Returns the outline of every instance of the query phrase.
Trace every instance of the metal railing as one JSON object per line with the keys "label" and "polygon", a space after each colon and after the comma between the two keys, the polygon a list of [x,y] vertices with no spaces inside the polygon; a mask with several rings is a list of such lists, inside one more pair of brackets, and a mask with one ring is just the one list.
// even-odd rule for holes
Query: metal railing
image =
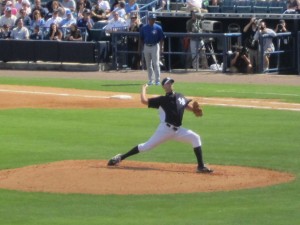
{"label": "metal railing", "polygon": [[[190,38],[202,40],[207,41],[211,41],[211,39],[217,42],[220,41],[219,45],[223,46],[221,51],[212,51],[206,52],[206,57],[214,57],[218,61],[216,58],[222,58],[220,62],[223,66],[222,67],[222,72],[226,72],[228,68],[228,65],[230,54],[228,53],[231,48],[231,38],[237,38],[240,45],[241,41],[241,33],[201,33],[197,34],[189,33],[171,33],[167,32],[169,33],[165,33],[165,50],[162,54],[167,61],[168,65],[168,69],[171,73],[172,69],[172,56],[176,55],[179,56],[187,56],[192,54],[189,52],[179,51],[172,46],[172,40],[177,39]],[[111,34],[112,36],[112,43],[114,59],[114,67],[120,69],[119,62],[120,55],[130,53],[141,54],[141,52],[135,51],[128,49],[120,47],[120,43],[125,44],[126,46],[126,41],[123,40],[127,37],[132,37],[139,38],[139,32],[115,32]],[[200,57],[200,51],[196,51],[196,58]],[[196,69],[198,72],[198,65]]]}
{"label": "metal railing", "polygon": [[[205,52],[206,57],[213,57],[216,64],[221,64],[222,68],[221,69],[224,73],[228,71],[228,66],[230,61],[232,46],[232,39],[236,38],[237,45],[241,45],[241,33],[203,33],[199,34],[185,33],[169,33],[165,33],[165,44],[164,48],[165,50],[162,54],[166,60],[168,70],[172,72],[172,57],[176,55],[179,56],[191,56],[192,52],[183,51],[177,46],[172,46],[172,40],[177,39],[190,38],[207,41],[213,40],[219,46],[221,46],[220,49]],[[296,63],[296,56],[300,57],[300,45],[297,45],[295,39],[290,31],[285,33],[278,33],[276,37],[273,37],[273,41],[275,45],[275,52],[265,52],[260,50],[258,54],[259,60],[258,69],[257,73],[269,73],[287,71],[297,70],[300,75],[300,63]],[[114,62],[115,68],[119,67],[119,61],[120,55],[130,53],[141,54],[141,52],[131,50],[126,48],[126,37],[132,37],[139,38],[139,32],[116,32],[112,34],[112,44],[113,48]],[[264,57],[267,53],[271,56],[270,67],[266,69],[263,68]],[[282,44],[284,38],[289,38],[290,43],[289,47],[284,49],[280,47]],[[262,35],[259,41],[260,49],[263,49],[264,38],[271,38],[267,35]],[[200,51],[196,51],[196,58],[200,57]],[[120,42],[124,43],[121,49],[120,47]],[[283,61],[288,61],[287,65],[284,65]],[[300,40],[300,31],[298,34],[298,40]],[[289,56],[291,60],[284,60]],[[197,64],[196,72],[199,68]],[[298,49],[295,47],[298,46]]]}

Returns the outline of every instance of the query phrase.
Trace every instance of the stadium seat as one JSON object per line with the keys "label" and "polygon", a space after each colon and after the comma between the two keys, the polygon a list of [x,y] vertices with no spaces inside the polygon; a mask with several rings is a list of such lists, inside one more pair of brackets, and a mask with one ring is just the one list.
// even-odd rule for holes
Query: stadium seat
{"label": "stadium seat", "polygon": [[236,9],[234,5],[232,6],[224,6],[224,4],[221,8],[221,12],[224,13],[235,13],[236,11]]}
{"label": "stadium seat", "polygon": [[219,10],[223,13],[235,13],[236,11],[236,1],[234,0],[223,0],[221,4],[221,9]]}
{"label": "stadium seat", "polygon": [[256,0],[254,4],[252,5],[255,6],[264,7],[268,7],[269,5],[269,1],[263,0]]}
{"label": "stadium seat", "polygon": [[283,7],[269,7],[269,13],[278,14],[282,14],[284,11]]}
{"label": "stadium seat", "polygon": [[220,11],[220,6],[207,6],[207,9],[209,13],[219,13]]}
{"label": "stadium seat", "polygon": [[207,11],[210,13],[219,13],[220,11],[220,6],[216,5],[208,5],[207,7]]}
{"label": "stadium seat", "polygon": [[253,13],[268,13],[268,7],[266,6],[255,6],[257,5],[253,6]]}
{"label": "stadium seat", "polygon": [[239,13],[251,13],[252,11],[252,7],[250,6],[241,6],[237,5],[236,8],[236,12]]}

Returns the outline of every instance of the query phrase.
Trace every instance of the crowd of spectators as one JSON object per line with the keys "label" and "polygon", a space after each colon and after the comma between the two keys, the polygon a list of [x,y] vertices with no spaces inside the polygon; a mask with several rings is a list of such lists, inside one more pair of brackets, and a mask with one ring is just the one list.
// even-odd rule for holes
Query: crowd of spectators
{"label": "crowd of spectators", "polygon": [[[0,11],[1,15],[0,20],[0,39],[35,39],[79,41],[89,40],[89,36],[90,30],[94,27],[95,23],[102,23],[107,26],[108,33],[115,29],[122,27],[128,29],[130,25],[131,17],[131,13],[137,13],[134,15],[138,15],[139,7],[135,0],[128,0],[128,2],[121,0],[117,0],[111,5],[108,0],[50,0],[42,3],[41,0],[36,0],[32,3],[28,0],[0,0],[1,4]],[[16,30],[20,31],[25,29],[29,32],[24,35],[16,35]]]}
{"label": "crowd of spectators", "polygon": [[[2,0],[1,4],[0,31],[0,39],[42,40],[40,39],[58,41],[62,40],[71,41],[79,41],[90,40],[90,32],[96,24],[103,24],[104,29],[108,35],[112,32],[119,30],[138,32],[141,26],[141,22],[139,16],[139,6],[136,0],[116,0],[112,4],[107,0],[51,0],[42,3],[41,0],[36,0],[32,3],[28,0]],[[246,69],[242,72],[256,72],[258,67],[258,41],[261,34],[268,34],[274,37],[277,32],[286,32],[286,24],[278,24],[273,30],[266,27],[266,23],[252,18],[247,25],[243,28],[242,33],[245,38],[242,48],[236,51],[231,61],[231,66],[242,65],[241,68]],[[196,39],[190,39],[189,48],[192,57],[191,64],[192,68],[198,68],[199,65],[204,68],[208,67],[207,61],[205,57],[205,48],[202,42],[198,43]],[[188,11],[197,12],[207,12],[207,6],[217,6],[223,1],[219,0],[187,0]],[[185,30],[190,33],[201,33],[201,21],[197,19],[193,12]],[[296,11],[300,11],[300,0],[286,0],[286,6],[287,10]],[[139,51],[138,37],[128,37],[128,45],[132,51]],[[133,54],[129,58],[131,59],[129,63],[131,68],[139,68],[141,59],[139,55]],[[265,40],[263,52],[271,53],[275,50],[271,38]],[[270,54],[265,54],[264,61],[264,69],[268,69]],[[282,40],[282,47],[286,40]]]}

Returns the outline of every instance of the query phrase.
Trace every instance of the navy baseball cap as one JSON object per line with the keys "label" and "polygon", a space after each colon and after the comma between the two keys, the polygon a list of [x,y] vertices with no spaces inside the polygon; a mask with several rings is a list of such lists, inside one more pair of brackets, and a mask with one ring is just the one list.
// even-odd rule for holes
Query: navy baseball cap
{"label": "navy baseball cap", "polygon": [[173,78],[167,77],[163,79],[162,82],[162,86],[164,86],[166,84],[171,82],[172,83],[176,82],[172,79]]}
{"label": "navy baseball cap", "polygon": [[156,19],[156,17],[157,19],[156,14],[149,14],[148,18],[151,19]]}

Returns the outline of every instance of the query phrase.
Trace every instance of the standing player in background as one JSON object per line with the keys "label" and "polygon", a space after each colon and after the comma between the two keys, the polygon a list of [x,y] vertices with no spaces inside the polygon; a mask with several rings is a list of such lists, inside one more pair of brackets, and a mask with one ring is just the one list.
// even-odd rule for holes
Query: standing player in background
{"label": "standing player in background", "polygon": [[[201,61],[201,68],[204,69],[209,69],[208,64],[206,56],[205,51],[204,41],[200,38],[198,37],[192,38],[194,37],[190,38],[190,49],[192,60],[192,65],[194,69],[198,69],[199,67],[199,57]],[[191,13],[191,17],[186,23],[186,30],[188,33],[192,33],[197,34],[202,33],[201,22],[201,18],[197,15],[198,11],[192,9]]]}
{"label": "standing player in background", "polygon": [[149,79],[148,85],[152,85],[154,84],[153,77],[153,71],[155,75],[155,83],[156,85],[160,85],[160,55],[163,51],[164,39],[164,34],[162,29],[161,26],[155,23],[156,19],[156,15],[154,14],[150,14],[148,18],[149,19],[148,24],[143,26],[140,30],[140,46],[143,46],[144,52],[144,56],[145,58],[148,75],[148,79]]}
{"label": "standing player in background", "polygon": [[169,140],[175,140],[185,142],[192,144],[194,152],[196,156],[198,165],[197,166],[197,173],[210,173],[214,171],[205,166],[203,161],[201,143],[200,136],[191,130],[182,127],[182,121],[185,108],[186,109],[194,112],[196,116],[202,116],[202,110],[200,110],[200,113],[196,113],[194,107],[189,103],[193,100],[189,100],[181,94],[174,91],[173,86],[174,80],[168,77],[162,80],[162,86],[166,94],[162,96],[147,99],[146,92],[148,86],[147,84],[143,85],[141,93],[141,102],[146,105],[150,108],[157,108],[159,111],[160,119],[160,123],[156,131],[153,135],[147,142],[139,144],[133,148],[125,154],[118,154],[108,161],[108,166],[114,166],[118,164],[123,160],[128,157],[139,153],[147,151],[152,149],[158,145],[163,143]]}

